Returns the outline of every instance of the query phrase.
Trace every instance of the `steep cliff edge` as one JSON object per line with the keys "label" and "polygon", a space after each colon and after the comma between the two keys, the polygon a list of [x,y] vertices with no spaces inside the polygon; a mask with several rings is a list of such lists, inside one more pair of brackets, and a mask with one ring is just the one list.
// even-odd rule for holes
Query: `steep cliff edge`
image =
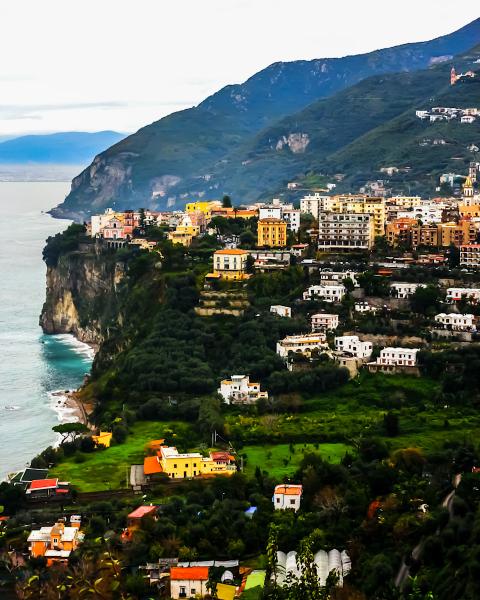
{"label": "steep cliff edge", "polygon": [[40,317],[40,325],[46,334],[71,333],[80,340],[98,347],[106,338],[111,327],[118,323],[119,315],[117,308],[118,298],[118,288],[124,277],[124,266],[122,262],[116,262],[112,257],[103,255],[93,251],[75,251],[59,256],[57,264],[47,266],[47,288],[46,299]]}

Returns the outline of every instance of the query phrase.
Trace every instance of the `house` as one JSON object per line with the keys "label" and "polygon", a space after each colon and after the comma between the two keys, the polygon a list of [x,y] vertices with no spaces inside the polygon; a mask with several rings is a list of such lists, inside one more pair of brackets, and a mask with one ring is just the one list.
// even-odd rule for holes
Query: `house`
{"label": "house", "polygon": [[370,358],[373,348],[372,342],[364,341],[366,342],[361,341],[357,335],[345,335],[343,336],[339,336],[334,338],[335,350],[343,354],[347,354],[357,358],[366,359]]}
{"label": "house", "polygon": [[314,299],[322,300],[326,302],[340,302],[346,294],[346,287],[342,284],[338,284],[336,285],[312,285],[304,292],[303,297],[304,300],[316,300]]}
{"label": "house", "polygon": [[174,244],[180,244],[187,247],[191,245],[193,238],[199,235],[201,231],[200,225],[194,224],[194,220],[191,214],[188,213],[183,215],[180,222],[176,227],[174,231],[168,232],[167,238]]}
{"label": "house", "polygon": [[311,316],[312,332],[327,331],[332,331],[338,327],[339,323],[339,316],[336,314],[318,313]]}
{"label": "house", "polygon": [[261,398],[268,399],[268,392],[261,392],[259,383],[254,383],[249,381],[249,376],[241,375],[233,375],[230,380],[222,380],[218,392],[223,398],[227,404],[251,404],[255,403]]}
{"label": "house", "polygon": [[270,308],[270,312],[277,315],[278,316],[282,317],[291,318],[291,308],[286,306],[278,305],[272,305]]}
{"label": "house", "polygon": [[397,347],[388,347],[381,350],[380,355],[375,362],[371,362],[367,365],[370,372],[375,372],[379,371],[387,373],[405,372],[419,375],[419,371],[417,365],[417,354],[420,349],[413,349]]}
{"label": "house", "polygon": [[247,261],[249,254],[247,251],[239,249],[224,249],[215,251],[213,257],[213,273],[208,274],[206,278],[215,278],[230,281],[241,281],[249,278],[251,276],[247,272]]}
{"label": "house", "polygon": [[452,287],[447,289],[446,298],[447,302],[457,302],[463,300],[473,303],[476,303],[480,301],[480,288],[456,288]]}
{"label": "house", "polygon": [[29,544],[29,550],[31,558],[45,557],[47,561],[47,566],[54,564],[67,564],[72,552],[76,550],[83,540],[83,534],[80,530],[81,522],[81,517],[73,514],[70,518],[70,526],[65,526],[65,521],[61,520],[50,527],[42,527],[38,530],[31,531],[27,540]]}
{"label": "house", "polygon": [[397,282],[391,282],[390,285],[390,291],[392,296],[399,299],[406,299],[412,296],[419,287],[426,287],[426,285],[421,283]]}
{"label": "house", "polygon": [[142,505],[127,515],[127,525],[122,534],[122,541],[129,541],[132,537],[135,531],[139,530],[144,519],[149,518],[156,520],[157,516],[158,507],[153,505]]}
{"label": "house", "polygon": [[[156,455],[146,457],[144,463],[144,470],[150,472],[162,472],[172,479],[186,479],[198,477],[209,477],[219,475],[224,475],[229,476],[235,473],[237,469],[235,462],[235,458],[229,452],[221,451],[211,451],[207,457],[197,452],[187,453],[179,453],[177,448],[164,445],[162,440],[162,444],[156,450]],[[159,466],[154,470],[155,459]]]}
{"label": "house", "polygon": [[307,334],[286,336],[284,339],[277,342],[276,351],[278,355],[287,360],[289,353],[295,353],[310,357],[315,350],[329,349],[326,343],[326,335],[323,333],[309,333]]}
{"label": "house", "polygon": [[460,120],[461,123],[464,124],[471,124],[475,122],[476,121],[476,117],[472,115],[463,115]]}
{"label": "house", "polygon": [[170,598],[175,599],[198,597],[202,597],[207,594],[207,583],[209,579],[209,568],[202,566],[197,566],[193,567],[171,567],[170,572]]}
{"label": "house", "polygon": [[326,269],[319,272],[320,282],[322,285],[331,284],[343,284],[344,281],[350,279],[355,287],[360,287],[357,278],[360,273],[353,271],[333,271]]}
{"label": "house", "polygon": [[362,313],[366,313],[370,312],[374,313],[378,311],[378,308],[371,305],[366,301],[362,301],[360,302],[356,302],[354,305],[354,311],[357,312]]}
{"label": "house", "polygon": [[57,478],[35,480],[30,483],[26,490],[27,499],[31,500],[48,499],[59,498],[63,495],[69,494],[69,482],[59,482]]}
{"label": "house", "polygon": [[291,509],[296,512],[300,509],[301,499],[303,489],[302,485],[294,484],[280,484],[275,487],[273,498],[274,510],[282,510]]}
{"label": "house", "polygon": [[435,316],[435,321],[448,330],[455,331],[476,332],[475,317],[473,314],[460,314],[452,313],[448,314],[444,313],[440,313]]}
{"label": "house", "polygon": [[10,484],[21,486],[25,490],[29,487],[32,481],[46,479],[48,476],[48,469],[35,469],[30,467],[22,471],[18,472],[15,476],[10,479]]}
{"label": "house", "polygon": [[304,243],[298,243],[300,244],[296,244],[292,245],[290,251],[292,255],[297,257],[299,258],[303,256],[307,250],[309,246],[308,244]]}

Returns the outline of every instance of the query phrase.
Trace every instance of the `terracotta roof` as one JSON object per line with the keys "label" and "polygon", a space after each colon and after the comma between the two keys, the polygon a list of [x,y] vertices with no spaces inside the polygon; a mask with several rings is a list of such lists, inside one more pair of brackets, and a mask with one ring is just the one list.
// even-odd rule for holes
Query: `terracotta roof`
{"label": "terracotta roof", "polygon": [[248,254],[248,251],[239,249],[221,249],[223,250],[219,250],[215,251],[215,254],[226,255],[243,255]]}
{"label": "terracotta roof", "polygon": [[44,479],[36,480],[32,481],[29,487],[29,490],[36,490],[45,489],[56,488],[58,484],[58,479],[52,479]]}
{"label": "terracotta roof", "polygon": [[285,223],[286,226],[286,222],[281,219],[273,218],[274,217],[269,217],[267,218],[266,218],[259,220],[259,224],[262,223]]}
{"label": "terracotta roof", "polygon": [[141,506],[136,509],[127,516],[127,518],[132,519],[140,519],[146,516],[155,513],[157,510],[157,506],[148,505],[146,506]]}
{"label": "terracotta roof", "polygon": [[209,567],[172,567],[170,571],[170,579],[173,580],[205,580],[205,581],[209,579]]}
{"label": "terracotta roof", "polygon": [[156,456],[149,456],[144,459],[144,471],[145,475],[149,475],[162,472],[163,470]]}
{"label": "terracotta roof", "polygon": [[296,485],[280,484],[282,485],[277,485],[275,488],[275,494],[296,495],[301,495],[302,493],[302,486],[300,485]]}

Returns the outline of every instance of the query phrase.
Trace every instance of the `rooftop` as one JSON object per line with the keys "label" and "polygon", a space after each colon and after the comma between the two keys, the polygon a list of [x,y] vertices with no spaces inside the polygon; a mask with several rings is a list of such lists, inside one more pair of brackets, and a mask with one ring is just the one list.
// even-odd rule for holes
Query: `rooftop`
{"label": "rooftop", "polygon": [[209,567],[172,567],[170,570],[170,580],[202,580],[207,581],[209,578]]}
{"label": "rooftop", "polygon": [[33,480],[30,484],[29,491],[34,490],[50,489],[58,487],[58,479],[50,478],[52,479],[45,479]]}
{"label": "rooftop", "polygon": [[238,249],[221,249],[223,250],[218,250],[213,254],[218,255],[247,255],[249,251]]}
{"label": "rooftop", "polygon": [[280,484],[275,487],[274,494],[295,495],[301,495],[303,489],[302,485],[298,484]]}
{"label": "rooftop", "polygon": [[145,505],[139,507],[132,512],[126,517],[129,519],[140,519],[148,515],[150,515],[156,513],[157,509],[157,507],[152,505]]}

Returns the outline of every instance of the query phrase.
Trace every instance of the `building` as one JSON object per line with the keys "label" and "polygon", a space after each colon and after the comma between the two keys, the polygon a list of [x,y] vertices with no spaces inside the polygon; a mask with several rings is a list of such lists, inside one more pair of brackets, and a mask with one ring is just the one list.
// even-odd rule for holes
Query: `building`
{"label": "building", "polygon": [[318,249],[321,251],[343,251],[368,250],[374,245],[375,231],[373,217],[369,214],[345,213],[323,212],[319,214],[318,227]]}
{"label": "building", "polygon": [[262,247],[285,247],[287,244],[287,223],[281,219],[273,218],[267,218],[258,220],[257,246]]}
{"label": "building", "polygon": [[346,287],[342,284],[338,284],[336,285],[315,285],[311,286],[304,292],[303,297],[304,300],[321,300],[332,303],[335,302],[340,302],[346,294]]}
{"label": "building", "polygon": [[227,404],[254,404],[260,399],[268,399],[268,392],[262,392],[260,389],[260,383],[254,383],[249,381],[249,376],[241,375],[232,375],[230,380],[221,380],[220,387],[217,391],[223,398]]}
{"label": "building", "polygon": [[112,436],[113,436],[112,432],[102,432],[102,431],[97,435],[92,435],[92,439],[96,446],[101,446],[105,448],[109,448],[111,444]]}
{"label": "building", "polygon": [[31,530],[28,538],[30,557],[33,558],[45,557],[47,562],[47,566],[54,564],[64,564],[68,563],[71,553],[75,551],[82,542],[84,537],[82,532],[80,531],[81,519],[77,514],[70,517],[70,526],[66,526],[64,520],[59,521],[50,527],[42,527],[38,530]]}
{"label": "building", "polygon": [[318,222],[319,213],[330,209],[331,204],[331,196],[321,194],[317,192],[316,193],[308,195],[304,197],[300,200],[300,209],[301,213],[306,214],[311,214]]}
{"label": "building", "polygon": [[183,598],[195,598],[202,597],[208,593],[207,585],[209,578],[209,567],[201,566],[189,567],[191,566],[181,567],[176,566],[170,568],[170,597],[175,600]]}
{"label": "building", "polygon": [[288,208],[282,208],[282,218],[287,224],[287,230],[296,233],[300,228],[300,221],[301,213],[300,209]]}
{"label": "building", "polygon": [[459,247],[463,245],[472,244],[477,241],[478,231],[478,225],[474,222],[468,219],[462,219],[457,223],[443,223],[438,225],[438,246],[444,247],[448,247],[452,245]]}
{"label": "building", "polygon": [[419,283],[401,282],[392,282],[390,285],[390,292],[393,297],[400,299],[406,299],[411,297],[419,287],[426,287],[426,284]]}
{"label": "building", "polygon": [[295,209],[293,204],[284,204],[278,198],[273,199],[271,204],[264,204],[259,206],[259,220],[271,219],[282,220],[287,224],[287,231],[297,232],[300,227],[300,216],[301,212],[300,209]]}
{"label": "building", "polygon": [[[169,477],[173,479],[180,479],[220,475],[233,475],[237,470],[234,457],[227,452],[221,451],[212,451],[206,458],[201,454],[196,452],[190,453],[178,453],[176,448],[163,445],[163,440],[161,440],[162,444],[158,446],[155,457],[159,466],[154,473],[164,473]],[[146,457],[144,464],[144,471],[146,465],[149,471],[153,473],[153,469],[151,457]]]}
{"label": "building", "polygon": [[360,302],[356,302],[354,305],[354,311],[357,312],[362,313],[366,313],[370,312],[374,313],[378,311],[378,308],[371,305],[366,301],[362,301]]}
{"label": "building", "polygon": [[332,331],[338,327],[339,323],[339,317],[337,314],[320,313],[314,314],[311,318],[312,332],[327,331]]}
{"label": "building", "polygon": [[285,359],[287,359],[290,353],[301,354],[305,356],[310,357],[314,351],[319,351],[323,349],[329,350],[326,341],[326,337],[324,333],[309,333],[307,334],[286,336],[284,339],[277,342],[276,351],[278,355]]}
{"label": "building", "polygon": [[275,487],[273,498],[274,510],[283,510],[290,509],[297,512],[300,508],[303,489],[302,485],[294,484],[280,484]]}
{"label": "building", "polygon": [[158,507],[153,505],[144,505],[137,508],[127,515],[127,526],[122,533],[122,542],[130,541],[134,533],[140,529],[144,519],[150,518],[156,520],[157,516]]}
{"label": "building", "polygon": [[453,287],[447,289],[446,298],[447,302],[457,302],[463,300],[470,302],[475,304],[480,301],[480,288],[457,288]]}
{"label": "building", "polygon": [[[331,573],[335,574],[337,578],[335,586],[342,587],[344,579],[351,570],[351,560],[346,550],[340,551],[336,549],[329,550],[331,551],[320,550],[313,555],[313,560],[318,581],[320,587],[326,586],[328,578]],[[300,578],[304,575],[304,570],[302,566],[298,561],[296,551],[291,551],[287,553],[281,551],[277,551],[277,557],[275,569],[276,584],[284,588],[291,586],[294,580]]]}
{"label": "building", "polygon": [[460,266],[477,268],[480,267],[480,244],[469,244],[460,246]]}
{"label": "building", "polygon": [[287,318],[291,318],[291,307],[279,305],[272,305],[270,308],[270,313],[275,314],[278,316]]}
{"label": "building", "polygon": [[445,329],[453,331],[476,332],[475,317],[473,314],[440,313],[435,316],[435,321]]}
{"label": "building", "polygon": [[110,220],[114,218],[117,213],[111,208],[107,208],[104,214],[100,215],[92,215],[90,223],[90,233],[92,237],[96,237],[100,234],[104,227],[108,224]]}
{"label": "building", "polygon": [[398,218],[386,224],[386,238],[389,245],[393,247],[401,245],[408,247],[411,245],[411,232],[414,227],[418,225],[417,219],[403,217],[405,218]]}
{"label": "building", "polygon": [[35,480],[30,483],[26,490],[27,499],[31,500],[35,500],[39,499],[46,500],[54,498],[58,498],[63,495],[67,495],[70,491],[68,482],[61,482],[56,478]]}
{"label": "building", "polygon": [[372,343],[367,341],[363,342],[355,335],[336,336],[334,342],[336,351],[341,353],[350,355],[356,358],[367,359],[371,356],[373,349]]}
{"label": "building", "polygon": [[225,249],[215,251],[213,257],[213,273],[207,275],[208,278],[216,278],[224,280],[237,281],[241,281],[249,278],[250,276],[247,272],[247,262],[249,253],[247,251],[239,249]]}
{"label": "building", "polygon": [[205,217],[206,222],[210,221],[212,217],[212,211],[223,207],[221,201],[197,201],[195,202],[191,202],[186,204],[185,208],[186,214],[190,213],[201,212]]}
{"label": "building", "polygon": [[193,223],[198,221],[187,213],[188,214],[184,214],[180,222],[176,227],[174,231],[168,232],[167,238],[174,244],[180,244],[184,246],[190,246],[193,239],[201,233],[201,226]]}
{"label": "building", "polygon": [[416,366],[416,356],[419,350],[420,349],[412,349],[397,347],[388,347],[381,350],[380,355],[377,359],[376,363],[381,365],[404,366]]}
{"label": "building", "polygon": [[343,284],[346,279],[350,279],[355,287],[360,287],[357,278],[360,273],[353,271],[331,271],[326,269],[319,272],[320,282],[322,285],[329,284]]}

